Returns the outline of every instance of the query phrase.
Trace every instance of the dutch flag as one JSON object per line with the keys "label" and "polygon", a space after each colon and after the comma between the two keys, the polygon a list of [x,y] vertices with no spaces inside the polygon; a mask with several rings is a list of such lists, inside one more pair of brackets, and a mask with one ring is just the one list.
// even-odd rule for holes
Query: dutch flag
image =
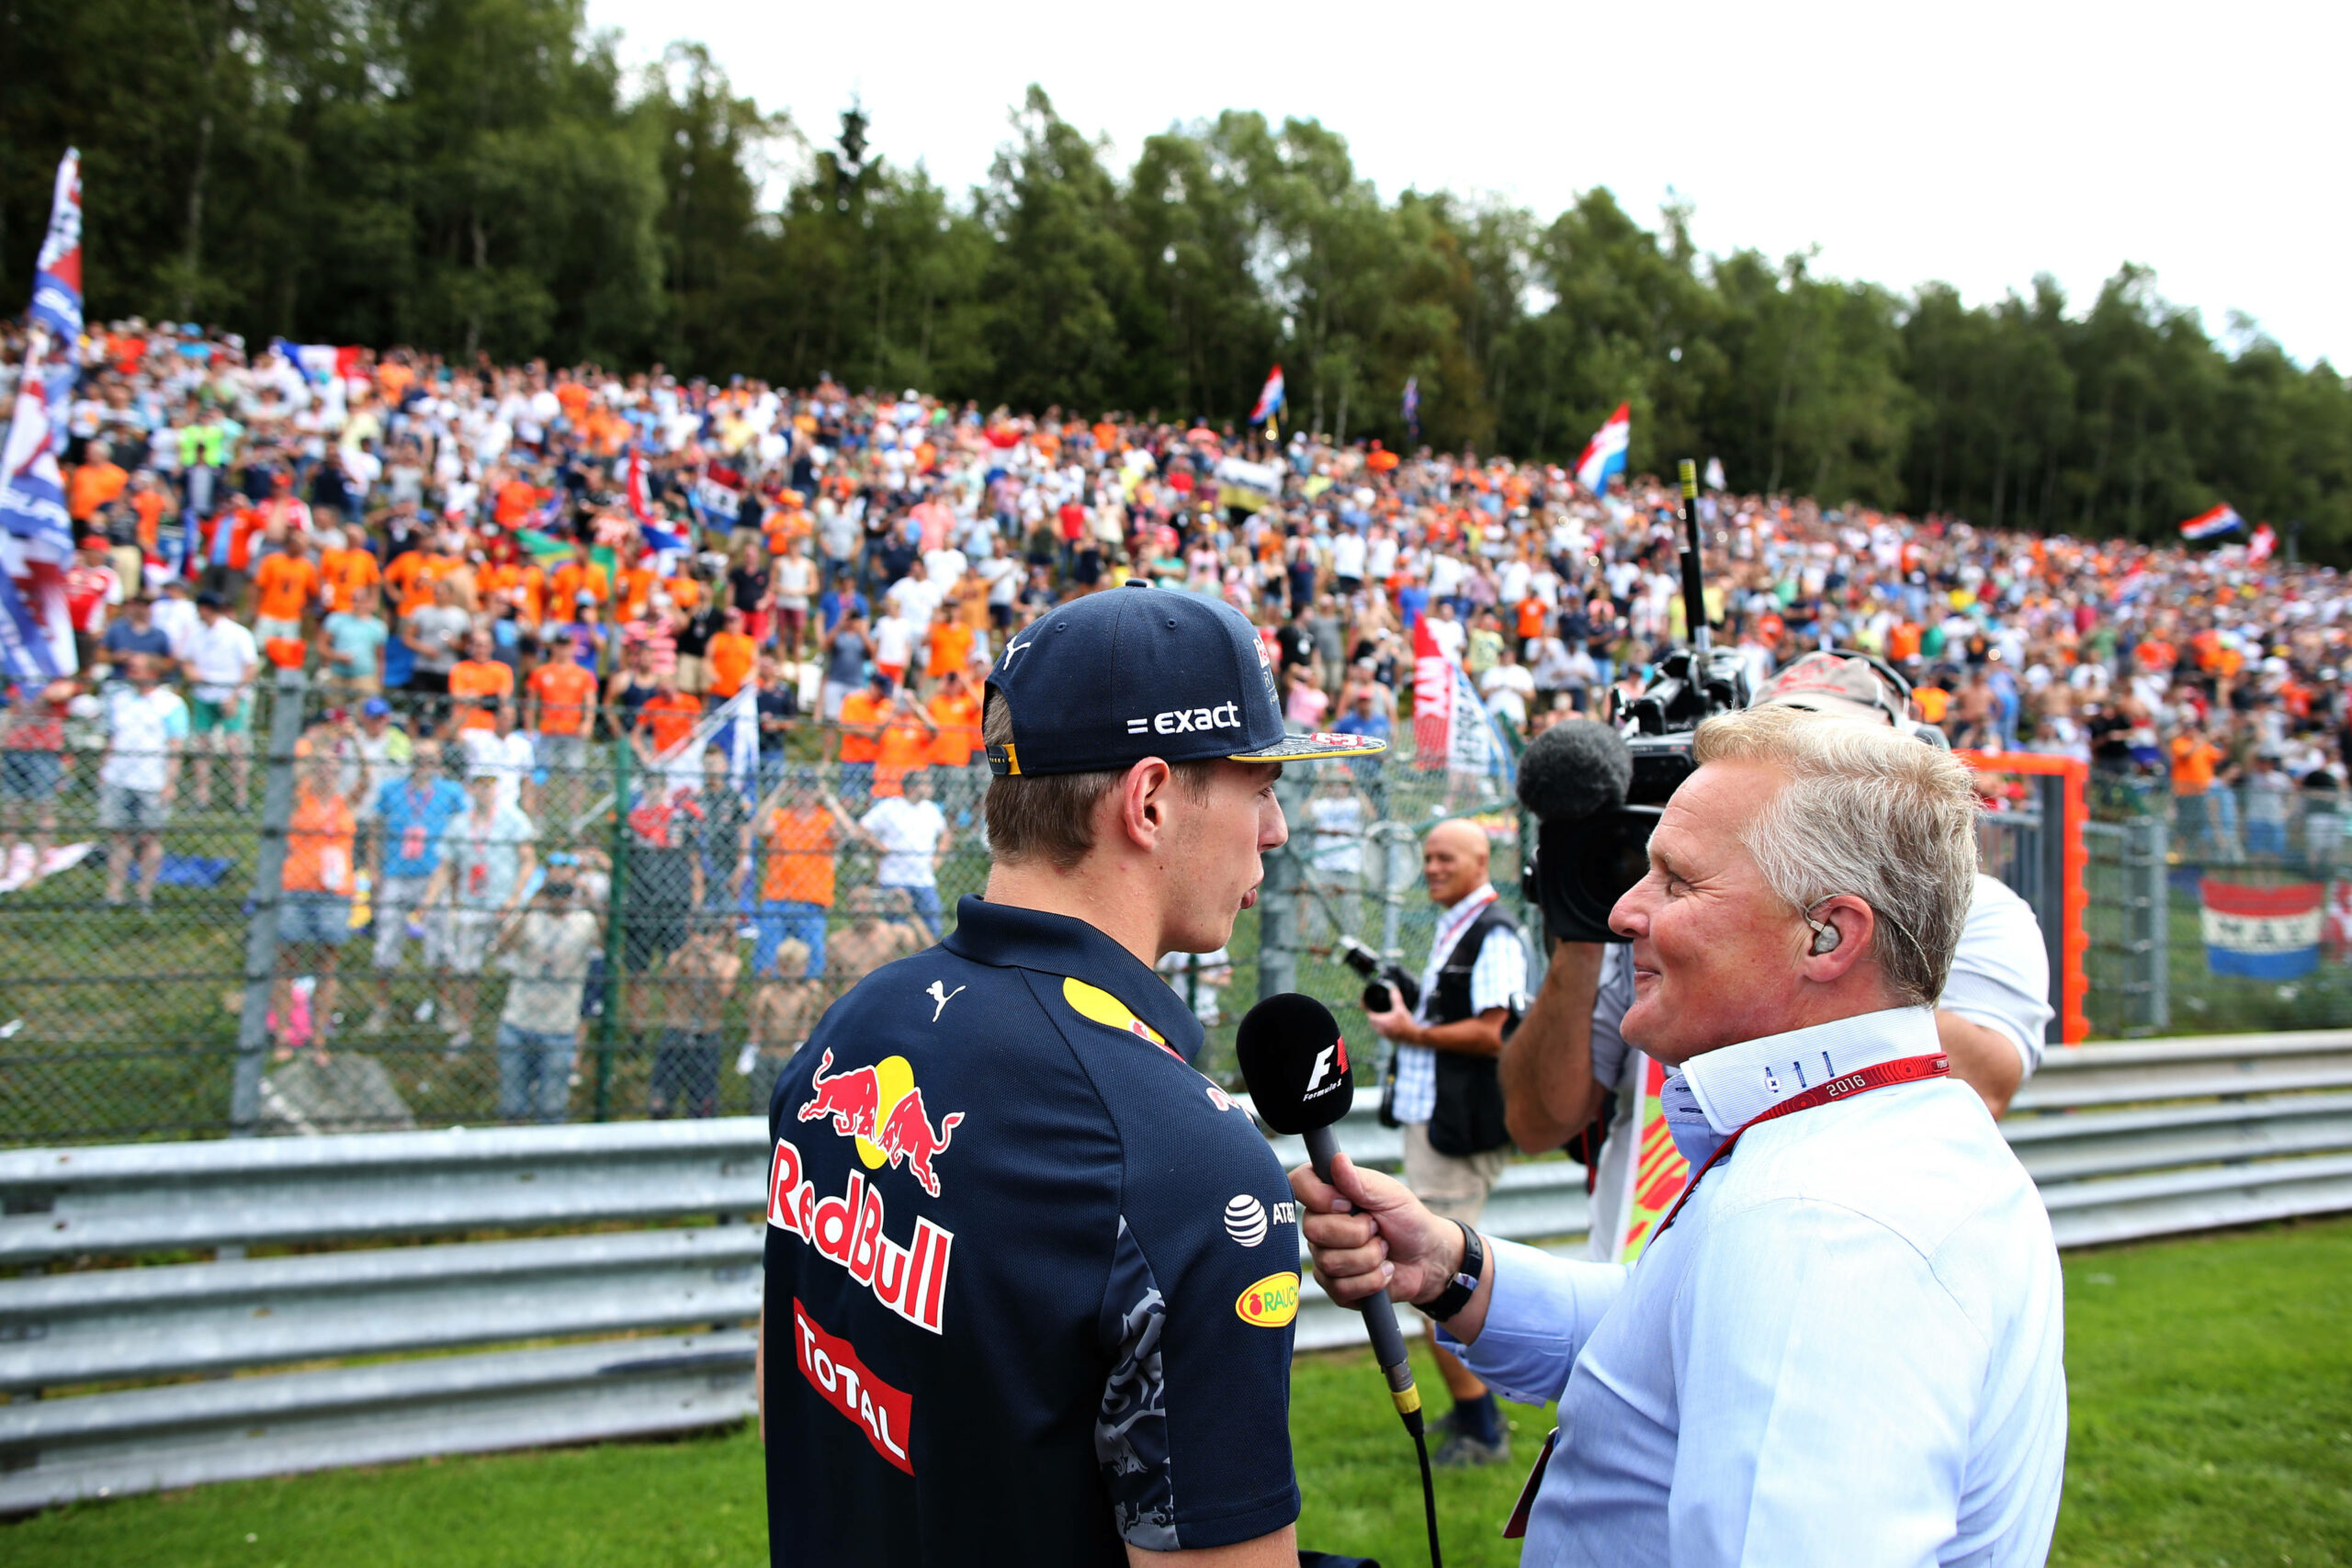
{"label": "dutch flag", "polygon": [[1284,405],[1285,398],[1283,373],[1278,363],[1272,368],[1263,387],[1248,422],[1251,424],[1261,424],[1275,415]]}
{"label": "dutch flag", "polygon": [[1578,482],[1597,496],[1604,492],[1609,478],[1625,473],[1630,439],[1630,403],[1622,403],[1589,441],[1575,468]]}
{"label": "dutch flag", "polygon": [[2180,525],[2180,536],[2187,540],[2199,540],[2236,531],[2244,526],[2243,518],[2228,503],[2222,503]]}

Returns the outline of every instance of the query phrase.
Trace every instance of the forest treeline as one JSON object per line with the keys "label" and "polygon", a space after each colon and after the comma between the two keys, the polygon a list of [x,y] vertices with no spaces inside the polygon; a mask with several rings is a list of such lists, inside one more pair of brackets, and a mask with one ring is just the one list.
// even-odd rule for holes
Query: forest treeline
{"label": "forest treeline", "polygon": [[643,367],[925,389],[1001,404],[1239,420],[1272,362],[1285,367],[1293,417],[1348,439],[1407,440],[1401,389],[1418,379],[1421,439],[1442,447],[1568,457],[1617,402],[1632,402],[1636,470],[1687,454],[1721,457],[1732,484],[1962,515],[1985,524],[2155,537],[2219,500],[2301,534],[2305,550],[2352,558],[2352,390],[2327,363],[2303,367],[2244,322],[2222,341],[2131,265],[2084,300],[2039,277],[2027,293],[1973,308],[1937,283],[1905,290],[1816,276],[1806,257],[1697,251],[1682,209],[1646,226],[1599,188],[1555,216],[1441,191],[1381,198],[1337,132],[1236,110],[1146,139],[1131,165],[1059,115],[1036,86],[1013,109],[986,184],[957,193],[871,153],[862,114],[817,129],[763,113],[692,43],[642,73],[624,73],[575,0],[0,0],[0,300],[25,296],[59,152],[84,150],[91,314],[196,319],[259,338],[416,344],[449,355]]}

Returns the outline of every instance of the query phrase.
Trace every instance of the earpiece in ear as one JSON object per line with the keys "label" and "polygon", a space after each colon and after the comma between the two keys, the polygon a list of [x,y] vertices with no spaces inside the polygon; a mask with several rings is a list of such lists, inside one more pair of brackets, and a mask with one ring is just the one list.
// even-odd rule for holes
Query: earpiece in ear
{"label": "earpiece in ear", "polygon": [[1825,955],[1837,950],[1842,942],[1842,934],[1833,923],[1820,921],[1812,921],[1815,935],[1810,949],[1810,954],[1815,956]]}

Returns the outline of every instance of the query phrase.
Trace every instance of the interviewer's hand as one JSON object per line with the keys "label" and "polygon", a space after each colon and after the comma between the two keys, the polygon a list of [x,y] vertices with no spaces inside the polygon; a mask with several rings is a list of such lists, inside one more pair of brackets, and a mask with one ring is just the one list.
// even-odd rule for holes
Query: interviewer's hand
{"label": "interviewer's hand", "polygon": [[1294,1192],[1307,1213],[1302,1224],[1319,1281],[1335,1301],[1351,1305],[1385,1287],[1398,1302],[1415,1303],[1437,1297],[1459,1266],[1464,1245],[1459,1227],[1428,1211],[1401,1182],[1380,1172],[1362,1170],[1342,1153],[1333,1161],[1333,1184],[1325,1184],[1307,1165],[1289,1173]]}

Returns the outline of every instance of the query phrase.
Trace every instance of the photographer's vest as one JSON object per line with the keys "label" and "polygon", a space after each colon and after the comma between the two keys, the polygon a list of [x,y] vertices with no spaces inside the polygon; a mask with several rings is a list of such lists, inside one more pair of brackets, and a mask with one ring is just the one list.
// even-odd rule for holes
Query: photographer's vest
{"label": "photographer's vest", "polygon": [[[1427,1128],[1430,1145],[1439,1153],[1459,1157],[1481,1153],[1510,1143],[1497,1058],[1442,1049],[1435,1051],[1435,1106]],[[1519,936],[1515,923],[1498,900],[1491,900],[1462,933],[1439,971],[1424,1013],[1430,1024],[1440,1025],[1469,1020],[1477,1014],[1472,1004],[1472,976],[1487,939],[1498,929]]]}

